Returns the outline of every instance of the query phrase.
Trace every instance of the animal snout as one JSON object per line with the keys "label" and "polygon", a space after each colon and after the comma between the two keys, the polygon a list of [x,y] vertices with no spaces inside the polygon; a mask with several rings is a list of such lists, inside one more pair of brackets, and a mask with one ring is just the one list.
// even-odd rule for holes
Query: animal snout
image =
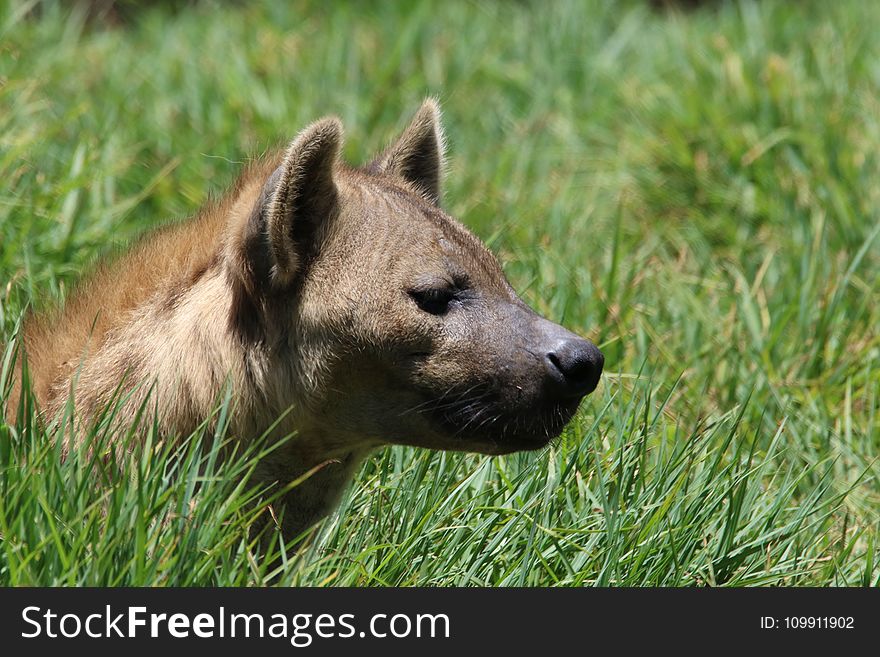
{"label": "animal snout", "polygon": [[565,397],[579,398],[594,391],[598,384],[604,365],[604,357],[600,350],[590,341],[574,336],[561,339],[544,355],[544,362],[552,383],[558,394]]}

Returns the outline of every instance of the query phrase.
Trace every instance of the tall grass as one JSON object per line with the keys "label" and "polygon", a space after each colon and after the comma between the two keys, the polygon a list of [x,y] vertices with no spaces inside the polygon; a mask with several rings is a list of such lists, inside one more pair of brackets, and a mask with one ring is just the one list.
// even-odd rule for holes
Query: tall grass
{"label": "tall grass", "polygon": [[[161,222],[185,216],[231,181],[245,159],[289,138],[306,122],[333,111],[347,124],[346,157],[361,162],[384,144],[425,94],[439,95],[451,146],[445,207],[483,237],[501,257],[512,283],[537,310],[598,341],[606,355],[606,376],[561,439],[541,453],[492,458],[388,447],[368,461],[337,514],[315,529],[307,547],[263,558],[264,546],[247,531],[273,494],[243,484],[257,454],[246,449],[227,460],[218,457],[237,443],[219,421],[187,440],[158,442],[145,419],[136,431],[83,429],[99,447],[60,459],[61,428],[41,427],[27,408],[18,423],[0,425],[0,584],[77,584],[666,585],[877,585],[880,472],[880,212],[880,4],[856,2],[730,2],[686,14],[651,11],[645,2],[596,2],[279,4],[144,9],[117,27],[98,26],[68,4],[9,2],[0,9],[0,324],[8,362],[22,310],[60,299],[92,260]],[[131,455],[119,463],[109,441],[129,440]]]}

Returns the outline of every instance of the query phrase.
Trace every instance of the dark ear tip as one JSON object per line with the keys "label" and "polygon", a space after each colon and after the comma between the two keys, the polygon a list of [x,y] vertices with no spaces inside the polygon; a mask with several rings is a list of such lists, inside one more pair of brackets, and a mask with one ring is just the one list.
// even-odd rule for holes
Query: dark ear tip
{"label": "dark ear tip", "polygon": [[440,121],[440,107],[436,98],[430,97],[424,100],[409,124],[398,138],[379,156],[367,166],[367,171],[397,176],[414,185],[429,201],[438,204],[441,196],[441,180],[445,163],[445,155],[446,140]]}
{"label": "dark ear tip", "polygon": [[341,120],[335,116],[328,116],[312,123],[302,130],[292,142],[288,150],[289,155],[311,151],[331,151],[335,155],[341,147],[344,135],[344,128]]}
{"label": "dark ear tip", "polygon": [[439,101],[435,96],[429,96],[424,99],[416,115],[418,117],[422,117],[429,118],[439,124],[442,113]]}
{"label": "dark ear tip", "polygon": [[427,97],[422,103],[412,120],[410,127],[406,132],[413,132],[420,135],[424,138],[429,137],[436,141],[441,159],[445,148],[445,137],[441,122],[442,114],[439,102],[435,97]]}
{"label": "dark ear tip", "polygon": [[335,115],[331,115],[314,122],[311,126],[315,131],[323,137],[329,139],[342,140],[344,133],[344,128],[341,119]]}

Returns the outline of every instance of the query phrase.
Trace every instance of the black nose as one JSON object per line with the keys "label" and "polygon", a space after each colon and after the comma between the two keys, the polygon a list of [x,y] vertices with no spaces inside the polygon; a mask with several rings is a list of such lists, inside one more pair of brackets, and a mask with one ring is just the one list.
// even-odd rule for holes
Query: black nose
{"label": "black nose", "polygon": [[567,397],[581,397],[595,390],[600,379],[604,364],[604,356],[594,344],[581,338],[572,337],[561,340],[545,357],[545,362],[551,378],[560,394]]}

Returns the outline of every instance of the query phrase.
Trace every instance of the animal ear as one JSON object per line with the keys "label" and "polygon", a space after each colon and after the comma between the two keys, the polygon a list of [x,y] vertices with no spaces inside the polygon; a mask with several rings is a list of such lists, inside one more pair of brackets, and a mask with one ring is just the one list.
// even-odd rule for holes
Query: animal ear
{"label": "animal ear", "polygon": [[330,216],[335,211],[338,195],[334,172],[343,138],[343,126],[337,118],[325,118],[306,127],[293,141],[288,148],[281,164],[267,180],[254,213],[267,242],[272,266],[271,277],[274,284],[282,286],[292,282],[306,260],[313,256],[319,245]]}
{"label": "animal ear", "polygon": [[438,102],[432,98],[428,98],[423,103],[409,125],[397,140],[369,165],[368,170],[382,172],[402,178],[412,184],[435,204],[439,204],[441,197],[441,181],[445,160],[445,140],[440,120],[440,110]]}

